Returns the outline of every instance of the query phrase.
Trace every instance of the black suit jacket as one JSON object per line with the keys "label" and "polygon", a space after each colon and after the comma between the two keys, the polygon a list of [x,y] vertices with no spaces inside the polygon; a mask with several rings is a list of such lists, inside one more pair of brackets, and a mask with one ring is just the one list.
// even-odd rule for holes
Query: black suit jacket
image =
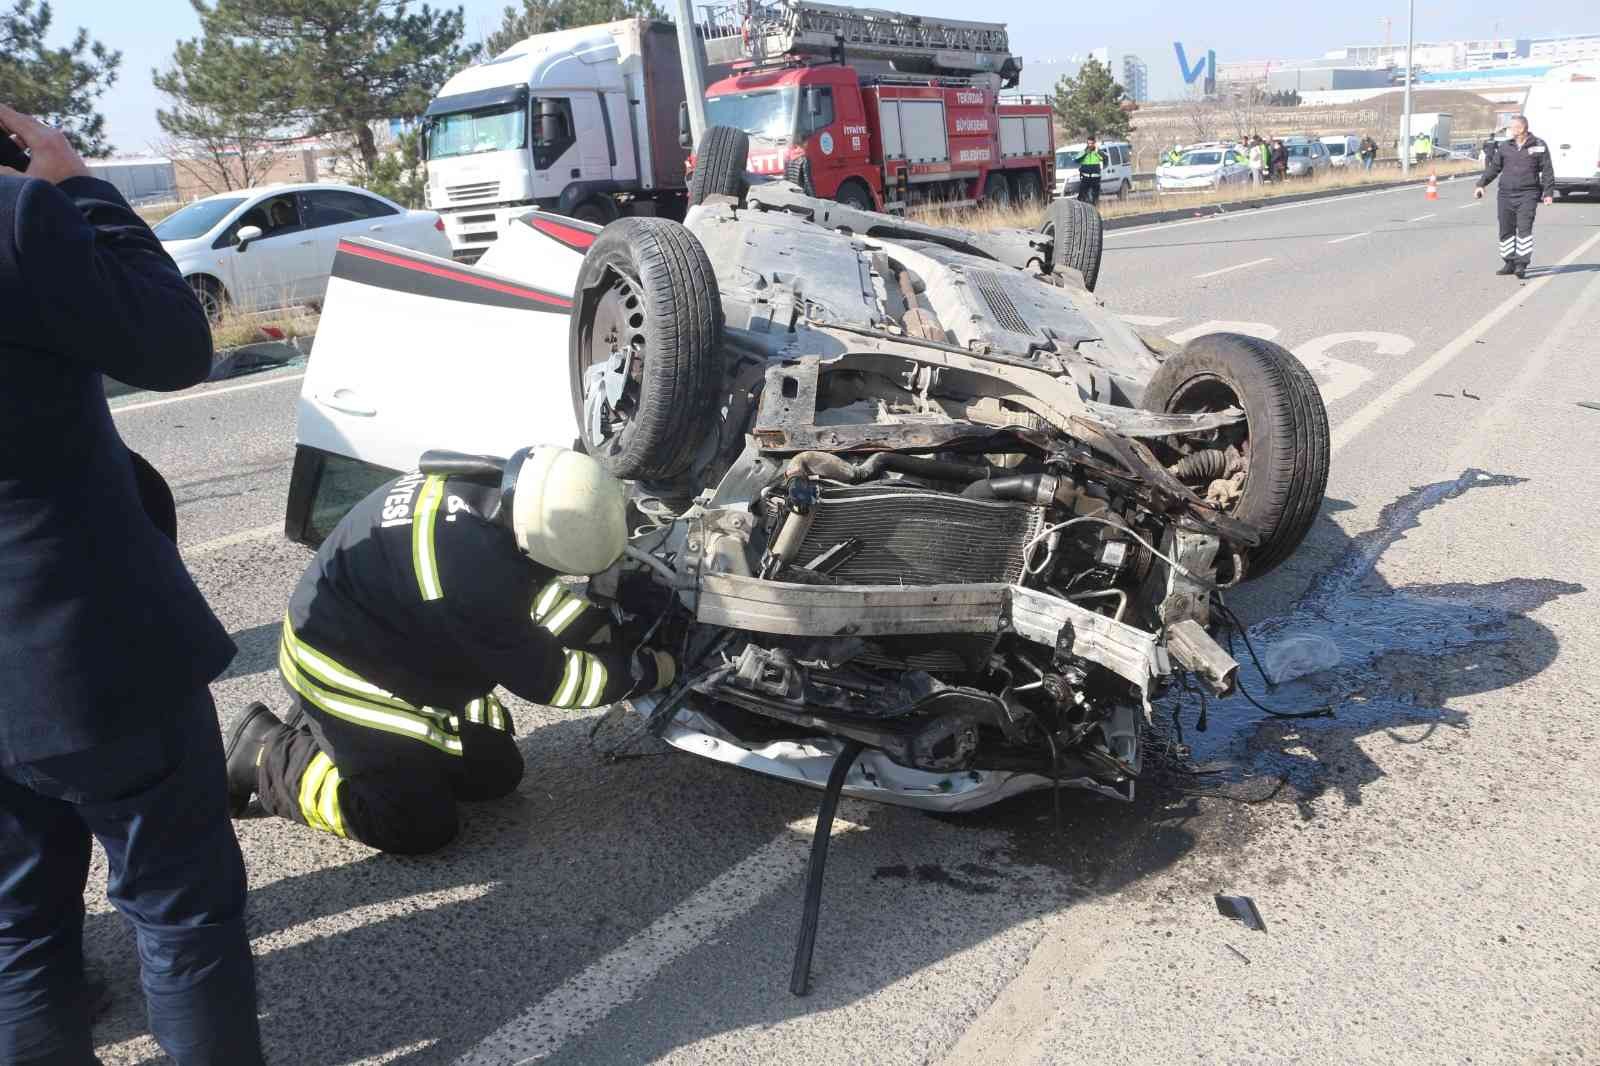
{"label": "black suit jacket", "polygon": [[154,235],[111,185],[88,177],[61,183],[0,176],[0,765],[88,749],[149,725],[225,669],[235,647],[193,583],[171,542],[145,512],[129,451],[118,436],[103,393],[102,372],[139,387],[171,391],[196,384],[209,374],[212,352],[209,328],[199,304]]}

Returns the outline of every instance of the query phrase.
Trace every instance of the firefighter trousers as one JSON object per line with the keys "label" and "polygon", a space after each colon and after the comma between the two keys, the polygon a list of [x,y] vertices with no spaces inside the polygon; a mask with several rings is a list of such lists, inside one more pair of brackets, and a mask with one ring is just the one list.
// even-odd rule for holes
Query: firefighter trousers
{"label": "firefighter trousers", "polygon": [[1497,199],[1499,226],[1499,256],[1508,262],[1526,267],[1530,264],[1533,251],[1533,225],[1540,198],[1539,190],[1514,191],[1508,192],[1502,189]]}
{"label": "firefighter trousers", "polygon": [[525,765],[515,743],[509,714],[492,695],[472,702],[455,720],[460,742],[448,751],[396,733],[359,725],[331,715],[298,695],[286,724],[264,744],[258,767],[258,798],[266,812],[394,854],[421,854],[440,849],[452,840],[459,829],[458,802],[496,799],[510,794],[520,782]]}

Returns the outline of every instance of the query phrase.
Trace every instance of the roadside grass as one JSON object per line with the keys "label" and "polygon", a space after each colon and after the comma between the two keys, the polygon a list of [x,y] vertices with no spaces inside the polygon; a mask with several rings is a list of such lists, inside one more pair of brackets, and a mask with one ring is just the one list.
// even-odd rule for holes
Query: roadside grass
{"label": "roadside grass", "polygon": [[315,334],[319,317],[316,311],[308,307],[300,306],[259,313],[247,313],[228,308],[212,326],[214,346],[217,351],[241,347],[248,344],[290,340]]}
{"label": "roadside grass", "polygon": [[[1199,208],[1248,203],[1288,193],[1349,188],[1394,181],[1399,177],[1396,169],[1366,171],[1359,169],[1339,168],[1313,181],[1298,180],[1254,188],[1248,185],[1221,190],[1190,193],[1136,194],[1120,199],[1113,197],[1103,198],[1098,206],[1101,217],[1109,218],[1193,207]],[[980,205],[974,208],[930,206],[913,209],[913,217],[932,225],[981,230],[1014,228],[1035,229],[1044,221],[1046,207],[1016,205],[1004,207]],[[1481,172],[1481,165],[1472,161],[1440,161],[1435,164],[1413,169],[1421,180],[1430,174],[1443,178]]]}

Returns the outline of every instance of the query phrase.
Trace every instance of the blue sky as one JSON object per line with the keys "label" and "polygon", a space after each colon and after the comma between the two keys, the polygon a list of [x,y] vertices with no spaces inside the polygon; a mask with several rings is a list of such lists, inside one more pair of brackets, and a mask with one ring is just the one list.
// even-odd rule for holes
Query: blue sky
{"label": "blue sky", "polygon": [[[1171,42],[1181,39],[1191,59],[1211,48],[1221,63],[1231,59],[1312,57],[1340,45],[1382,41],[1382,16],[1393,17],[1395,40],[1404,40],[1406,7],[1402,0],[1343,0],[1339,3],[1297,3],[1292,0],[1245,0],[1229,4],[1132,0],[1078,4],[1052,0],[1001,0],[991,5],[976,5],[967,0],[875,0],[869,6],[907,9],[930,15],[972,18],[977,7],[1009,23],[1014,48],[1028,61],[1063,61],[1104,45],[1114,53],[1138,53],[1150,66],[1152,92],[1157,96],[1175,92],[1181,83]],[[198,33],[198,21],[187,0],[55,0],[55,37],[66,38],[80,25],[125,56],[120,82],[101,102],[112,140],[119,154],[141,154],[158,134],[154,113],[161,100],[150,84],[150,68],[167,66],[176,41]],[[1537,36],[1600,32],[1600,5],[1593,0],[1526,0],[1518,5],[1482,0],[1418,0],[1416,18],[1418,40],[1506,35]],[[504,0],[466,0],[468,36],[479,39],[497,27]]]}

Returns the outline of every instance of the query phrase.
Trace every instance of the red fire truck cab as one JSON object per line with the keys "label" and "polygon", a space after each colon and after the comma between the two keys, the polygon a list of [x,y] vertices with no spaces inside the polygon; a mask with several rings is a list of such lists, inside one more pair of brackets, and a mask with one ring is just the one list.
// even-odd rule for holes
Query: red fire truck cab
{"label": "red fire truck cab", "polygon": [[[1003,24],[946,23],[788,0],[753,11],[746,7],[737,44],[746,54],[734,74],[711,85],[706,92],[706,122],[740,128],[750,136],[749,171],[759,174],[786,175],[818,195],[872,210],[895,211],[920,202],[1008,204],[1016,200],[1045,201],[1055,186],[1052,110],[1043,99],[1002,98],[1001,89],[1020,74],[1020,60],[1008,53]],[[889,20],[900,18],[930,37],[921,45]]]}

